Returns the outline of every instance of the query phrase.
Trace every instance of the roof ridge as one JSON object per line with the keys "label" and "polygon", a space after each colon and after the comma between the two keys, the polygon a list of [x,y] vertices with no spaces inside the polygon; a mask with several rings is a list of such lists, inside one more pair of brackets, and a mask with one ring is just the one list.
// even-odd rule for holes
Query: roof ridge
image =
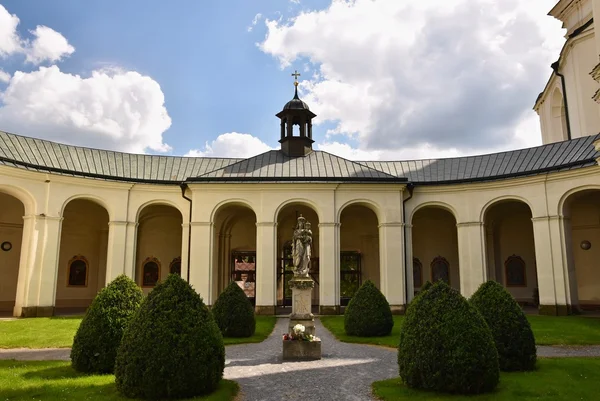
{"label": "roof ridge", "polygon": [[[396,177],[397,179],[397,176],[392,175],[383,171],[369,166],[363,163],[369,162],[367,161],[354,161],[325,151],[324,151],[319,150],[314,152],[319,152],[327,154],[343,160],[347,162],[360,165],[360,166],[365,168],[385,175],[391,177]],[[375,162],[377,161],[372,161]]]}

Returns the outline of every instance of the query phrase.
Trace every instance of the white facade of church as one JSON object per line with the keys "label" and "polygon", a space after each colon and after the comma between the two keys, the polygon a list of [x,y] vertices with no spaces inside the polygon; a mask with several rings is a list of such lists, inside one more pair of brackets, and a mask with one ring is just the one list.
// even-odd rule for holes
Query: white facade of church
{"label": "white facade of church", "polygon": [[[595,35],[594,20],[600,20],[600,0],[561,0],[550,13],[567,27],[567,41],[547,85],[534,104],[540,117],[544,146],[489,155],[448,159],[390,162],[353,162],[312,149],[312,112],[297,96],[277,115],[281,120],[281,148],[249,159],[191,158],[126,154],[59,144],[0,132],[0,311],[17,316],[43,316],[87,307],[100,289],[121,273],[130,276],[147,292],[172,271],[187,279],[210,306],[229,282],[237,281],[255,305],[257,313],[272,314],[289,304],[289,241],[298,215],[302,214],[312,225],[314,248],[311,274],[317,283],[313,301],[322,314],[338,314],[360,283],[370,279],[380,288],[395,312],[401,313],[425,281],[443,279],[467,297],[489,278],[499,281],[523,304],[539,305],[541,314],[562,314],[600,306],[600,137],[600,35]],[[299,126],[299,135],[294,137],[293,126]]]}

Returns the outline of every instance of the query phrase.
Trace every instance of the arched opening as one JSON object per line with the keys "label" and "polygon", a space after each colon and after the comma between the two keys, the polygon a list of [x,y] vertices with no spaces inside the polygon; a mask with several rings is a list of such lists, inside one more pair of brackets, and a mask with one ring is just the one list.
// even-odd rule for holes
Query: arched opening
{"label": "arched opening", "polygon": [[171,265],[181,258],[182,242],[182,216],[180,211],[173,206],[160,204],[152,204],[145,207],[139,212],[136,251],[136,270],[135,277],[136,281],[143,289],[146,294],[159,282],[165,279],[171,271]]}
{"label": "arched opening", "polygon": [[552,141],[557,142],[567,140],[567,128],[566,113],[564,105],[564,100],[563,95],[557,87],[553,92],[552,99]]}
{"label": "arched opening", "polygon": [[57,314],[83,311],[89,306],[100,289],[105,286],[106,273],[109,219],[109,215],[106,209],[93,201],[85,199],[76,199],[69,202],[64,209],[61,233],[57,285],[55,306]]}
{"label": "arched opening", "polygon": [[520,304],[537,306],[538,291],[534,236],[531,209],[526,203],[516,200],[502,200],[487,208],[484,218],[486,237],[487,277],[502,284]]}
{"label": "arched opening", "polygon": [[[278,308],[291,308],[292,289],[288,285],[293,276],[293,264],[291,252],[291,243],[294,229],[297,223],[297,218],[301,215],[306,219],[307,223],[311,223],[312,237],[312,244],[313,244],[310,268],[310,277],[316,282],[312,292],[312,296],[313,314],[318,310],[319,300],[319,221],[317,213],[309,206],[297,203],[287,205],[280,210],[277,217],[277,295],[277,304]],[[280,309],[280,313],[284,313],[285,309]]]}
{"label": "arched opening", "polygon": [[378,218],[376,214],[368,207],[356,204],[345,207],[340,216],[340,248],[341,252],[340,259],[340,305],[345,307],[363,282],[367,280],[372,280],[379,289],[380,285],[379,240]]}
{"label": "arched opening", "polygon": [[600,260],[600,190],[587,190],[573,194],[566,199],[563,209],[563,213],[565,217],[564,225],[565,239],[567,252],[568,276],[571,304],[575,309],[586,310],[600,310],[600,270],[598,261]]}
{"label": "arched opening", "polygon": [[256,216],[253,210],[245,205],[229,204],[221,207],[214,216],[215,229],[214,233],[215,237],[214,243],[213,274],[212,291],[215,296],[213,302],[216,298],[233,280],[242,288],[253,305],[256,303],[256,275],[258,266],[256,264]]}
{"label": "arched opening", "polygon": [[418,294],[422,286],[428,281],[434,282],[438,280],[446,281],[453,288],[460,290],[460,277],[458,261],[458,243],[456,219],[451,212],[443,208],[435,206],[427,206],[420,209],[412,217],[413,275],[414,295]]}
{"label": "arched opening", "polygon": [[23,232],[23,217],[25,214],[25,209],[23,203],[18,199],[10,195],[0,192],[0,274],[2,278],[0,281],[0,315],[12,315],[15,304],[19,271]]}

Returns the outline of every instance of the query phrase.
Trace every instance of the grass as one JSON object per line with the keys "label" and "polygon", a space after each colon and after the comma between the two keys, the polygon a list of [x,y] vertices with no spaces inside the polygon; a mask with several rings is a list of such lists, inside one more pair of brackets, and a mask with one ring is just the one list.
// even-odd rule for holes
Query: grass
{"label": "grass", "polygon": [[[114,375],[85,375],[75,371],[71,367],[69,362],[53,361],[0,361],[0,399],[13,401],[24,400],[37,400],[41,399],[45,401],[72,400],[95,400],[99,401],[120,400],[130,400],[118,394],[114,381]],[[208,396],[192,398],[192,400],[219,401],[229,401],[234,399],[240,389],[236,382],[226,380],[222,380],[217,390]]]}
{"label": "grass", "polygon": [[597,400],[598,384],[600,380],[600,358],[560,358],[555,359],[538,359],[538,368],[535,372],[517,373],[501,373],[500,384],[495,392],[488,394],[475,396],[449,395],[416,390],[407,387],[397,378],[373,383],[373,394],[381,400],[390,401],[417,401],[422,400],[433,401],[460,400],[485,401],[489,400],[500,401],[516,400],[523,401],[546,401]]}
{"label": "grass", "polygon": [[[530,322],[538,345],[585,345],[600,344],[600,318],[576,316],[527,316]],[[358,343],[380,345],[394,348],[398,346],[400,328],[403,322],[404,316],[394,316],[394,327],[390,336],[380,337],[356,337],[346,335],[344,329],[344,316],[322,316],[320,319],[324,326],[332,332],[340,341],[352,343]]]}
{"label": "grass", "polygon": [[[66,348],[71,347],[74,336],[81,322],[82,317],[54,317],[52,318],[34,318],[10,320],[4,320],[0,321],[0,348]],[[260,342],[267,338],[272,331],[277,318],[270,316],[256,316],[256,331],[253,337],[247,338],[224,338],[225,345],[247,343],[255,343]]]}

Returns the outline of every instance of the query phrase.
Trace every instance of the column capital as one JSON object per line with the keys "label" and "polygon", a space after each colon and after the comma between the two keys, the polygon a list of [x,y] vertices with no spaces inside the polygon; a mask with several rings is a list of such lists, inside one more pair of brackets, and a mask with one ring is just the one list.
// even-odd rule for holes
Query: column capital
{"label": "column capital", "polygon": [[405,225],[405,223],[399,222],[385,222],[387,223],[382,223],[378,225],[379,228],[396,227],[404,227]]}
{"label": "column capital", "polygon": [[210,227],[214,226],[214,223],[212,222],[190,222],[189,224],[193,227],[198,227],[196,226],[203,227]]}
{"label": "column capital", "polygon": [[323,223],[319,223],[318,225],[319,229],[321,227],[340,227],[341,225],[341,223],[335,222],[321,222]]}
{"label": "column capital", "polygon": [[33,214],[23,216],[23,219],[26,220],[32,219],[37,220],[60,221],[59,222],[64,220],[64,217],[60,216],[48,216],[42,213],[42,214],[37,215]]}
{"label": "column capital", "polygon": [[110,226],[126,226],[131,222],[125,221],[109,221],[108,224]]}
{"label": "column capital", "polygon": [[455,225],[458,227],[467,227],[474,226],[479,227],[484,226],[484,223],[480,221],[472,221],[468,222],[460,222]]}
{"label": "column capital", "polygon": [[540,216],[532,217],[531,220],[533,222],[544,221],[548,221],[557,220],[559,221],[566,220],[570,219],[564,216],[560,215],[550,215],[548,216]]}
{"label": "column capital", "polygon": [[275,227],[277,226],[277,222],[257,222],[255,223],[257,227]]}

